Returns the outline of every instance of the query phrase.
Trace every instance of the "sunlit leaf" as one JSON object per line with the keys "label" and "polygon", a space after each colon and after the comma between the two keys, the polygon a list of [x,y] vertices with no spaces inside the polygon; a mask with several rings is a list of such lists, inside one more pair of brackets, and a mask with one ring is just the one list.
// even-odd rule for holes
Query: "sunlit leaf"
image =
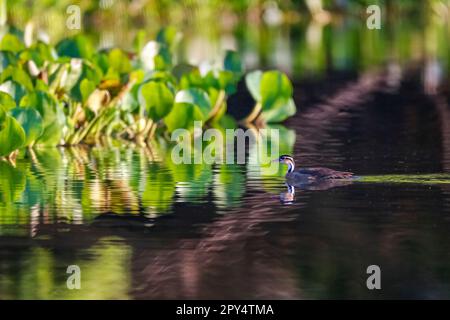
{"label": "sunlit leaf", "polygon": [[204,115],[199,107],[195,105],[187,103],[175,103],[173,107],[171,112],[163,119],[169,131],[172,132],[177,129],[182,128],[190,130],[194,129],[194,121],[201,121],[205,119]]}
{"label": "sunlit leaf", "polygon": [[5,34],[1,40],[0,45],[0,50],[9,51],[16,53],[21,51],[21,50],[25,49],[25,46],[19,38],[14,35],[10,34]]}
{"label": "sunlit leaf", "polygon": [[140,87],[139,94],[139,101],[145,108],[149,117],[150,118],[155,121],[158,121],[163,118],[170,113],[174,103],[174,96],[170,89],[162,82],[151,81],[144,84]]}
{"label": "sunlit leaf", "polygon": [[262,98],[261,91],[261,83],[262,75],[263,75],[262,71],[257,70],[247,74],[245,78],[246,85],[248,89],[255,101],[260,102],[261,102]]}
{"label": "sunlit leaf", "polygon": [[23,146],[26,138],[24,129],[20,125],[13,117],[6,115],[7,116],[2,116],[3,120],[0,124],[0,156],[7,156],[12,152]]}
{"label": "sunlit leaf", "polygon": [[27,146],[36,141],[40,137],[43,132],[43,123],[42,118],[38,111],[32,108],[28,107],[27,108],[17,107],[10,111],[11,115],[15,118],[22,127],[24,129],[26,138],[23,146]]}
{"label": "sunlit leaf", "polygon": [[2,110],[8,111],[16,106],[16,104],[13,98],[8,94],[0,91],[0,106],[4,109]]}
{"label": "sunlit leaf", "polygon": [[41,114],[44,131],[35,143],[50,146],[56,146],[60,141],[62,136],[62,132],[65,122],[65,116],[56,98],[49,94],[41,91],[36,91],[35,93],[29,94],[22,99],[20,105],[26,107],[33,107]]}
{"label": "sunlit leaf", "polygon": [[204,116],[207,117],[211,109],[211,103],[207,93],[200,89],[195,88],[192,88],[184,90],[178,92],[175,98],[175,103],[184,103],[193,105],[197,106]]}

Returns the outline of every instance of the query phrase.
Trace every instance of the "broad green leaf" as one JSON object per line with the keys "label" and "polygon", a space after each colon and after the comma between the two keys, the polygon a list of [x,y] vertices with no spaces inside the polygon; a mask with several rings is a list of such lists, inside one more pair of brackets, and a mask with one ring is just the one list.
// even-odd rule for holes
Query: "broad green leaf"
{"label": "broad green leaf", "polygon": [[36,64],[38,68],[42,68],[46,64],[56,61],[57,57],[56,50],[48,44],[39,41],[35,43],[20,54],[20,60],[32,60]]}
{"label": "broad green leaf", "polygon": [[16,53],[17,53],[25,49],[25,45],[23,44],[19,38],[14,35],[10,34],[5,34],[1,40],[0,45],[0,50],[6,51],[10,51]]}
{"label": "broad green leaf", "polygon": [[171,26],[163,28],[158,32],[156,39],[156,41],[165,45],[173,51],[176,47],[181,38],[181,34],[177,31],[175,27]]}
{"label": "broad green leaf", "polygon": [[211,103],[209,98],[206,92],[201,89],[195,88],[190,88],[188,89],[179,91],[176,95],[175,99],[175,103],[191,104],[197,106],[205,118],[208,116],[211,109]]}
{"label": "broad green leaf", "polygon": [[253,98],[256,102],[261,102],[262,98],[261,91],[261,80],[263,75],[262,71],[258,70],[247,74],[245,78],[246,86]]}
{"label": "broad green leaf", "polygon": [[145,44],[146,34],[145,30],[139,30],[137,33],[133,43],[133,46],[135,50],[135,52],[141,52],[141,51]]}
{"label": "broad green leaf", "polygon": [[7,156],[12,152],[22,147],[25,141],[25,131],[20,125],[13,117],[6,115],[3,119],[2,123],[0,123],[0,156]]}
{"label": "broad green leaf", "polygon": [[164,119],[165,124],[166,124],[169,131],[172,132],[177,129],[183,128],[185,129],[192,130],[194,127],[194,121],[201,121],[205,119],[204,115],[198,106],[188,103],[175,103],[171,111]]}
{"label": "broad green leaf", "polygon": [[53,146],[58,145],[61,139],[65,122],[65,116],[58,102],[55,97],[47,93],[39,91],[37,91],[24,97],[20,103],[21,106],[29,107],[28,106],[35,108],[40,114],[42,118],[43,126],[44,130],[42,134],[35,143],[48,146]]}
{"label": "broad green leaf", "polygon": [[88,100],[89,97],[96,88],[95,84],[94,82],[87,79],[83,79],[80,84],[80,90],[83,104],[84,103]]}
{"label": "broad green leaf", "polygon": [[1,73],[8,67],[12,65],[17,65],[19,60],[15,53],[7,51],[1,51],[0,49],[0,73]]}
{"label": "broad green leaf", "polygon": [[218,74],[218,78],[217,78],[220,89],[225,90],[225,92],[229,95],[230,95],[236,92],[236,88],[238,80],[235,75],[232,72],[228,71],[219,71]]}
{"label": "broad green leaf", "polygon": [[262,115],[264,119],[267,123],[272,123],[281,122],[292,116],[296,114],[296,108],[294,100],[291,98],[287,100],[287,101],[283,99],[279,99],[274,107],[268,110],[263,110]]}
{"label": "broad green leaf", "polygon": [[64,39],[56,45],[56,49],[59,56],[63,57],[80,58],[90,59],[93,55],[95,51],[93,45],[86,36],[80,34],[73,37]]}
{"label": "broad green leaf", "polygon": [[261,99],[263,111],[268,110],[279,107],[280,103],[278,102],[281,100],[286,101],[292,97],[293,92],[293,88],[291,83],[287,76],[282,73],[278,71],[269,71],[264,73],[261,79],[260,89],[261,95]]}
{"label": "broad green leaf", "polygon": [[246,83],[247,87],[255,101],[261,104],[262,108],[262,116],[265,122],[280,122],[295,114],[296,110],[295,104],[292,98],[293,92],[293,88],[291,83],[287,76],[278,71],[270,71],[262,73],[261,71],[255,71],[246,75]]}
{"label": "broad green leaf", "polygon": [[27,94],[26,90],[23,86],[16,82],[11,80],[9,80],[5,82],[0,84],[0,92],[3,92],[12,97],[14,98],[15,104],[18,104],[22,98]]}
{"label": "broad green leaf", "polygon": [[151,81],[142,85],[139,91],[139,101],[145,108],[149,117],[150,118],[155,121],[158,121],[163,118],[170,113],[171,110],[174,103],[174,97],[171,91],[164,83],[160,82]]}
{"label": "broad green leaf", "polygon": [[197,67],[189,64],[183,64],[185,63],[181,64],[177,64],[172,70],[172,74],[177,78],[175,79],[181,80],[181,79],[195,70],[199,73]]}
{"label": "broad green leaf", "polygon": [[43,132],[43,123],[42,118],[38,111],[30,107],[26,108],[18,107],[11,110],[11,115],[15,118],[25,131],[26,138],[23,146],[27,146],[36,141],[40,137]]}
{"label": "broad green leaf", "polygon": [[129,73],[131,70],[131,64],[128,57],[122,50],[118,49],[114,49],[110,51],[108,55],[108,59],[109,67],[115,70],[120,74],[125,73]]}
{"label": "broad green leaf", "polygon": [[8,66],[1,75],[0,80],[1,84],[2,83],[6,81],[11,80],[23,86],[26,90],[31,91],[33,90],[33,84],[29,75],[22,69],[18,67],[10,66]]}
{"label": "broad green leaf", "polygon": [[233,51],[227,51],[225,56],[224,63],[224,70],[230,71],[238,74],[242,73],[242,65],[240,57],[238,53]]}
{"label": "broad green leaf", "polygon": [[0,129],[1,131],[2,125],[4,122],[7,114],[6,113],[5,109],[1,106],[0,107]]}
{"label": "broad green leaf", "polygon": [[56,146],[60,143],[62,136],[62,127],[63,127],[59,121],[56,121],[45,127],[45,129],[41,136],[40,136],[36,142],[37,144],[47,146]]}
{"label": "broad green leaf", "polygon": [[13,98],[8,94],[0,91],[0,106],[4,109],[2,110],[8,111],[16,106],[16,104]]}

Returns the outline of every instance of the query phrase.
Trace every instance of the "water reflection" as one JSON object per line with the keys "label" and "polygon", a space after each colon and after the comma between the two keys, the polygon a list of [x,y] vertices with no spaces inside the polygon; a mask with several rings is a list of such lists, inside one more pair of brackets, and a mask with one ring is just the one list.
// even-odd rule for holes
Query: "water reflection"
{"label": "water reflection", "polygon": [[[233,164],[175,164],[171,157],[171,147],[166,144],[155,142],[152,146],[144,148],[120,144],[94,147],[48,148],[24,151],[15,163],[0,162],[0,208],[3,213],[0,217],[0,235],[12,232],[13,229],[22,230],[22,226],[30,224],[31,228],[30,235],[34,235],[40,224],[45,224],[62,222],[74,224],[90,223],[100,215],[111,215],[140,216],[151,219],[161,215],[172,213],[177,203],[205,204],[212,201],[218,212],[226,211],[241,204],[247,188],[247,180],[253,181],[259,185],[266,173],[259,165]],[[292,151],[293,140],[283,142],[283,150]],[[259,149],[252,145],[249,151],[257,153]],[[6,231],[4,226],[11,226]]]}
{"label": "water reflection", "polygon": [[[387,89],[389,75],[373,74],[343,83],[318,103],[314,96],[307,100],[315,108],[308,108],[289,121],[279,149],[295,146],[290,152],[305,167],[323,166],[338,169],[346,168],[367,179],[344,185],[328,184],[286,186],[282,170],[278,176],[267,176],[263,167],[251,165],[174,165],[168,161],[163,147],[147,149],[121,146],[42,149],[17,159],[16,166],[0,161],[0,298],[138,298],[412,298],[447,297],[450,291],[450,283],[445,275],[450,266],[448,227],[450,220],[449,155],[448,104],[444,98],[426,96],[417,89],[419,82],[402,80],[397,90]],[[379,264],[383,273],[383,294],[372,293],[365,286],[367,265]],[[82,271],[82,291],[66,290],[67,265],[78,264]],[[396,92],[407,89],[410,95],[397,96]],[[249,148],[247,159],[254,156],[255,150]]]}
{"label": "water reflection", "polygon": [[[347,180],[333,179],[328,180],[322,179],[324,180],[318,180],[311,182],[300,182],[292,185],[287,183],[285,183],[288,191],[280,193],[280,199],[283,204],[290,204],[294,203],[296,190],[301,192],[302,190],[321,191],[327,190],[333,188],[347,186],[352,184],[356,181]],[[450,185],[450,180],[448,182]]]}

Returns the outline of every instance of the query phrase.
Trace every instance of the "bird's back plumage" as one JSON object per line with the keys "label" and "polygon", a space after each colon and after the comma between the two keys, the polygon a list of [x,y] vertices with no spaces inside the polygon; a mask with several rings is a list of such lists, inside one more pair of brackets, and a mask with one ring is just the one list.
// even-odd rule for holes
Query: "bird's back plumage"
{"label": "bird's back plumage", "polygon": [[297,170],[289,173],[285,176],[289,179],[302,180],[318,180],[339,179],[350,179],[354,176],[352,172],[348,172],[338,171],[332,169],[319,167],[313,168],[302,168]]}

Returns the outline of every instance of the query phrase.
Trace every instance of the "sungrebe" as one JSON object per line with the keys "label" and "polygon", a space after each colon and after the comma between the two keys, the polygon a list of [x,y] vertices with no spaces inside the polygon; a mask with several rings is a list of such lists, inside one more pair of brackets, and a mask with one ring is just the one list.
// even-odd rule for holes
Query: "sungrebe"
{"label": "sungrebe", "polygon": [[355,178],[354,174],[350,172],[345,172],[337,171],[327,168],[315,167],[317,168],[302,168],[296,171],[295,171],[295,161],[291,156],[287,155],[282,155],[276,160],[274,160],[288,165],[288,170],[286,174],[286,179],[289,185],[306,184],[319,182],[323,181],[338,180],[351,180]]}

